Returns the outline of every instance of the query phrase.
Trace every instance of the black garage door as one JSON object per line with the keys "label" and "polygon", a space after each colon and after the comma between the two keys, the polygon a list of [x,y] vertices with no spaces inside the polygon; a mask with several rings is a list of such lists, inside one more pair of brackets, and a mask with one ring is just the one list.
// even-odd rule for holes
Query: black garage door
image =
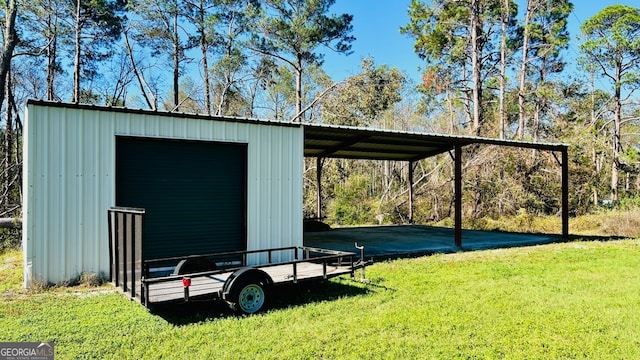
{"label": "black garage door", "polygon": [[145,259],[152,259],[246,249],[246,189],[247,145],[199,141],[175,141],[171,140],[127,137],[116,137],[116,206],[146,208],[143,251]]}

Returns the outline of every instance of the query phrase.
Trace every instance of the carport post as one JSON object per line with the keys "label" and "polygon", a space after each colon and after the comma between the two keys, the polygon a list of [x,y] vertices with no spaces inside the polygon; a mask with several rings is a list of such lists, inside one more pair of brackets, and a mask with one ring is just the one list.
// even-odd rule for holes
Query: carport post
{"label": "carport post", "polygon": [[455,243],[456,247],[461,248],[462,246],[462,147],[459,143],[455,145],[454,162],[454,201],[455,213],[454,217],[455,237]]}
{"label": "carport post", "polygon": [[414,178],[413,179],[414,171],[414,163],[413,161],[409,161],[408,166],[408,192],[409,200],[408,198],[409,208],[409,223],[413,225],[413,214],[414,210],[413,197],[414,196],[413,192]]}
{"label": "carport post", "polygon": [[564,148],[562,151],[562,209],[562,235],[565,239],[569,237],[569,195],[568,162],[568,149]]}
{"label": "carport post", "polygon": [[317,156],[316,161],[316,174],[317,196],[317,213],[318,221],[322,221],[322,194],[321,196],[322,189],[322,185],[321,181],[322,175],[322,158]]}

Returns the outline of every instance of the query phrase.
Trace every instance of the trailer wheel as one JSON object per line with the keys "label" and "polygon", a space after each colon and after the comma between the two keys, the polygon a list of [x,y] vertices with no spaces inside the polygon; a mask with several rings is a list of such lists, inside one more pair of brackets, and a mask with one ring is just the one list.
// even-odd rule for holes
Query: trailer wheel
{"label": "trailer wheel", "polygon": [[238,295],[237,304],[238,310],[243,313],[250,314],[260,311],[265,304],[266,298],[266,292],[262,285],[257,283],[248,283],[241,289]]}
{"label": "trailer wheel", "polygon": [[270,295],[269,291],[272,282],[268,275],[260,270],[249,268],[238,270],[238,271],[231,276],[225,284],[224,289],[224,298],[233,310],[242,314],[251,314],[256,313],[264,309],[268,303]]}

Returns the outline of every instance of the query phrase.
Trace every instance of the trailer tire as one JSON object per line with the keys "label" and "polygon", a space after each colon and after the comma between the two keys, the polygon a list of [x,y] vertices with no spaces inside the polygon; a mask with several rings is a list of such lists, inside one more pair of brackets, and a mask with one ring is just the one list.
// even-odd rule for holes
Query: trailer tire
{"label": "trailer tire", "polygon": [[263,271],[253,268],[244,268],[233,273],[227,280],[223,288],[223,297],[232,309],[236,312],[242,314],[251,314],[259,312],[267,307],[270,297],[270,292],[272,281],[268,274]]}

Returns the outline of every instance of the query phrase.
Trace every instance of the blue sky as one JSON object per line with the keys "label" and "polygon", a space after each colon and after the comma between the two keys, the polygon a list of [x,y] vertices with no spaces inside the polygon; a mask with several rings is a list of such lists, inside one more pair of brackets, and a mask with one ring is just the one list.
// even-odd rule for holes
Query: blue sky
{"label": "blue sky", "polygon": [[[360,71],[360,59],[369,56],[373,56],[377,65],[386,64],[391,67],[399,68],[416,81],[421,77],[418,68],[424,64],[413,51],[413,39],[399,33],[399,28],[409,22],[407,11],[411,0],[337,0],[330,12],[338,14],[347,13],[354,15],[353,23],[356,40],[352,45],[353,54],[348,56],[331,53],[326,53],[325,58],[324,68],[334,80],[339,81]],[[574,10],[569,19],[569,28],[572,38],[571,45],[566,57],[576,57],[580,43],[577,38],[580,24],[597,13],[605,7],[614,4],[624,4],[636,7],[640,6],[640,0],[573,0]],[[524,1],[519,0],[519,17],[523,16],[524,10]]]}

